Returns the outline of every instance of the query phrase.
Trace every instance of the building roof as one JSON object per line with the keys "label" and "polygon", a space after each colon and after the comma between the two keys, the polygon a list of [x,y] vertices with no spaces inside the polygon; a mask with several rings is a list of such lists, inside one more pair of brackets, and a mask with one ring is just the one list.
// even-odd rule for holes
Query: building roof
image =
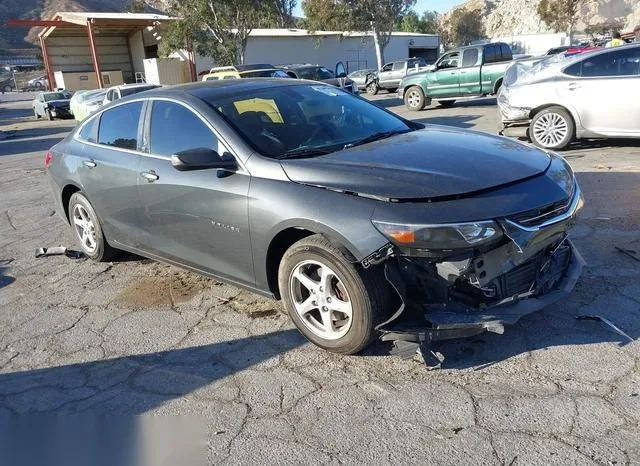
{"label": "building roof", "polygon": [[[314,36],[335,36],[356,37],[369,36],[373,33],[365,31],[317,31],[311,32],[306,29],[297,29],[293,28],[289,29],[283,28],[278,29],[275,28],[271,29],[253,29],[250,34],[251,37],[296,37],[313,35]],[[407,37],[436,37],[438,34],[428,34],[405,32],[391,32],[392,36]]]}
{"label": "building roof", "polygon": [[166,15],[143,13],[128,13],[106,12],[59,12],[55,14],[53,19],[57,19],[73,23],[86,24],[86,21],[92,19],[100,21],[112,20],[115,21],[152,21],[156,20],[160,21],[177,19]]}

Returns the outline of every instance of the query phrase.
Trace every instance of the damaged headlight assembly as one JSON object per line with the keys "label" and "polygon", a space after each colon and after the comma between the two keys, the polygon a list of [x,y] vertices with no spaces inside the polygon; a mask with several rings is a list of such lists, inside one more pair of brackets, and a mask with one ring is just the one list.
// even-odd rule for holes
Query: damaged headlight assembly
{"label": "damaged headlight assembly", "polygon": [[393,243],[402,248],[421,249],[431,251],[441,251],[469,249],[495,242],[502,238],[503,232],[500,226],[494,221],[484,221],[449,224],[414,224],[394,223],[372,220],[375,227]]}

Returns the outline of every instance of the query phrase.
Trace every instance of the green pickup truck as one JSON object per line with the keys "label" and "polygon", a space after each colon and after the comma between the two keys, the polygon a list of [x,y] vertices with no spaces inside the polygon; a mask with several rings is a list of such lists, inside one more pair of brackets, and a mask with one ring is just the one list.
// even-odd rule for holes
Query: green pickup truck
{"label": "green pickup truck", "polygon": [[445,53],[426,71],[408,75],[401,82],[398,89],[398,94],[403,100],[407,108],[412,111],[418,111],[430,104],[432,100],[437,100],[442,106],[451,106],[459,99],[477,97],[496,94],[502,83],[505,70],[513,59],[511,48],[506,43],[492,43],[465,47]]}

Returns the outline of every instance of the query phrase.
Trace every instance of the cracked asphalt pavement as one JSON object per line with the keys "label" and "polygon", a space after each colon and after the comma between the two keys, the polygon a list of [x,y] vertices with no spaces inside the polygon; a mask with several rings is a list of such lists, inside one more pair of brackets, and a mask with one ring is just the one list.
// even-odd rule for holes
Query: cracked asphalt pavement
{"label": "cracked asphalt pavement", "polygon": [[[434,346],[446,357],[442,370],[428,371],[418,359],[388,356],[388,344],[376,343],[360,356],[338,356],[309,345],[292,326],[278,303],[195,274],[128,254],[103,264],[59,256],[36,259],[33,252],[39,247],[59,246],[76,247],[70,232],[56,215],[43,164],[44,152],[74,126],[71,121],[37,122],[30,114],[30,95],[0,95],[0,313],[0,418],[17,413],[50,412],[58,413],[195,415],[205,421],[208,462],[218,464],[278,463],[283,464],[618,464],[640,464],[640,262],[615,248],[640,251],[640,141],[605,141],[580,144],[563,153],[577,173],[587,203],[572,235],[588,264],[571,298],[508,327],[503,335],[487,334]],[[495,100],[488,99],[409,114],[393,96],[379,95],[373,101],[412,119],[496,132]],[[582,314],[604,316],[635,340],[631,342],[600,321],[575,319]]]}

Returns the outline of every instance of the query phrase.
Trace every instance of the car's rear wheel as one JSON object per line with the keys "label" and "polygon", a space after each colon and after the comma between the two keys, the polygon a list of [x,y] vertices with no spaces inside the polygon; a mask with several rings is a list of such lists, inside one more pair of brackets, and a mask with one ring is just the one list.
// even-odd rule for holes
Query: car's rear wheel
{"label": "car's rear wheel", "polygon": [[49,121],[53,121],[54,119],[54,118],[50,110],[48,109],[44,111],[47,118]]}
{"label": "car's rear wheel", "polygon": [[366,92],[370,95],[375,95],[378,93],[379,89],[376,83],[375,82],[371,82],[367,85],[366,86]]}
{"label": "car's rear wheel", "polygon": [[426,99],[424,93],[420,87],[416,86],[411,86],[405,93],[404,98],[404,102],[407,109],[413,111],[418,111],[422,110],[425,106]]}
{"label": "car's rear wheel", "polygon": [[554,150],[563,149],[573,140],[575,132],[575,125],[569,112],[561,107],[554,106],[542,110],[535,115],[532,120],[530,125],[529,132],[530,137],[533,143],[540,147]]}
{"label": "car's rear wheel", "polygon": [[306,338],[315,344],[329,351],[346,354],[354,354],[366,347],[376,336],[375,326],[384,315],[388,302],[389,288],[378,270],[362,269],[345,250],[338,247],[320,235],[313,235],[299,241],[290,247],[281,260],[278,277],[280,294],[285,307],[296,326]]}
{"label": "car's rear wheel", "polygon": [[441,107],[448,108],[452,107],[455,103],[457,101],[453,100],[443,100],[445,101],[440,101],[438,102]]}
{"label": "car's rear wheel", "polygon": [[93,260],[98,261],[106,261],[114,255],[115,251],[107,242],[96,214],[91,204],[85,196],[81,192],[76,192],[71,197],[69,203],[69,216],[70,224],[84,254]]}

